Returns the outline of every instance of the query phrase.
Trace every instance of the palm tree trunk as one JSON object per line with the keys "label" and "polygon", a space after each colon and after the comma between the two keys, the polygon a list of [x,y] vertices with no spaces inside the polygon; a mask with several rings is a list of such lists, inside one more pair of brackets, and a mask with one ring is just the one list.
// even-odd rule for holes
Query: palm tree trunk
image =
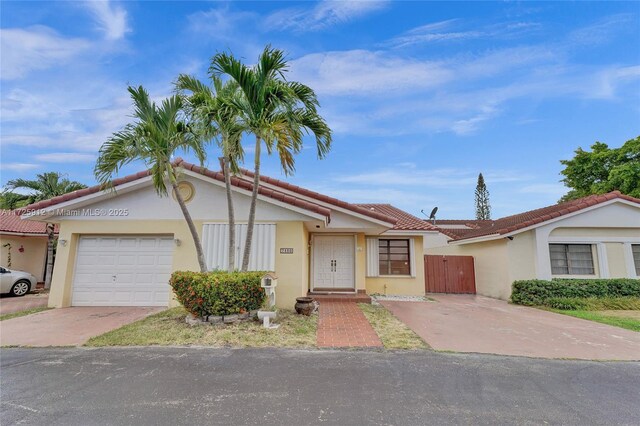
{"label": "palm tree trunk", "polygon": [[223,171],[225,179],[225,184],[228,213],[229,238],[228,269],[230,272],[235,270],[235,253],[236,245],[235,222],[235,214],[233,201],[232,197],[230,169],[229,165],[230,163],[230,159],[228,155],[222,158],[223,164]]}
{"label": "palm tree trunk", "polygon": [[46,230],[48,239],[47,244],[47,261],[45,273],[45,283],[44,288],[48,290],[51,286],[54,261],[54,242],[55,236],[54,229],[54,224],[48,223],[46,225]]}
{"label": "palm tree trunk", "polygon": [[202,248],[201,241],[194,223],[190,214],[187,208],[183,198],[178,189],[178,186],[175,177],[171,176],[170,179],[173,190],[177,201],[180,207],[188,226],[189,230],[191,234],[195,245],[197,256],[201,272],[207,272],[207,268],[205,259]]}
{"label": "palm tree trunk", "polygon": [[252,244],[254,223],[255,221],[255,215],[260,177],[260,162],[261,140],[260,136],[256,136],[255,156],[254,165],[254,178],[251,202],[250,206],[247,232],[242,264],[242,271],[247,271],[248,269]]}

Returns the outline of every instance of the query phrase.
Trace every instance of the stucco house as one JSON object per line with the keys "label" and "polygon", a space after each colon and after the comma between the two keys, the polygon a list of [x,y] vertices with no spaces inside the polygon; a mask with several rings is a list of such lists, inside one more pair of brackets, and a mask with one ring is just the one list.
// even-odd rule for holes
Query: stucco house
{"label": "stucco house", "polygon": [[[347,294],[382,293],[416,295],[424,294],[423,240],[426,236],[438,236],[437,227],[388,204],[352,204],[275,179],[263,176],[260,185],[250,269],[275,272],[278,278],[277,301],[279,306],[292,308],[297,297],[312,293]],[[166,284],[173,270],[199,270],[193,242],[177,203],[173,199],[157,197],[147,170],[114,180],[115,193],[95,186],[31,205],[23,210],[23,219],[52,222],[59,225],[57,256],[49,302],[50,307],[137,305],[173,306],[177,304]],[[227,244],[228,226],[223,174],[176,159],[175,165],[181,169],[180,189],[200,233],[209,269],[225,269],[227,264]],[[238,260],[243,249],[252,185],[252,173],[245,171],[232,179],[237,224]]]}
{"label": "stucco house", "polygon": [[11,258],[11,269],[19,270],[31,273],[40,282],[44,281],[47,253],[47,244],[48,240],[47,236],[46,223],[29,221],[22,220],[20,216],[14,211],[8,210],[0,210],[0,265],[9,268],[9,255]]}
{"label": "stucco house", "polygon": [[476,290],[478,294],[503,299],[510,298],[512,281],[526,279],[583,278],[640,278],[640,200],[615,191],[601,195],[595,195],[494,220],[437,220],[436,225],[440,231],[440,235],[426,239],[424,249],[427,255],[451,255],[474,256]]}

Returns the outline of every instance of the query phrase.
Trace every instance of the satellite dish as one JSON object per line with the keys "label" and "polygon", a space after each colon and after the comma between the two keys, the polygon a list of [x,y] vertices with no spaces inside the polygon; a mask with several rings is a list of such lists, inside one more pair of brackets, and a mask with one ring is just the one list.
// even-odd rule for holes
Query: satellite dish
{"label": "satellite dish", "polygon": [[429,216],[430,221],[431,220],[435,220],[436,214],[438,210],[438,207],[434,207]]}

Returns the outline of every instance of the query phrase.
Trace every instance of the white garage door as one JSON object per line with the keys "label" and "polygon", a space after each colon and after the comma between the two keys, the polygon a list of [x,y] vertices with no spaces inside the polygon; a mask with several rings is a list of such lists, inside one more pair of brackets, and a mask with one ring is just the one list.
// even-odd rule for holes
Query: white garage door
{"label": "white garage door", "polygon": [[72,305],[77,306],[167,306],[170,292],[169,280],[172,268],[172,257],[174,246],[173,238],[164,236],[82,236],[78,246],[73,286]]}

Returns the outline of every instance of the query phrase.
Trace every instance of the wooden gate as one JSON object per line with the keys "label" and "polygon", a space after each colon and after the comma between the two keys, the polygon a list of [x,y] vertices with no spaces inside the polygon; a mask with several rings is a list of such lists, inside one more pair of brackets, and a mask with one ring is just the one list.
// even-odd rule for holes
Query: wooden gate
{"label": "wooden gate", "polygon": [[472,256],[455,256],[433,255],[424,255],[425,277],[425,289],[427,293],[445,293],[476,294],[475,281],[474,261]]}

